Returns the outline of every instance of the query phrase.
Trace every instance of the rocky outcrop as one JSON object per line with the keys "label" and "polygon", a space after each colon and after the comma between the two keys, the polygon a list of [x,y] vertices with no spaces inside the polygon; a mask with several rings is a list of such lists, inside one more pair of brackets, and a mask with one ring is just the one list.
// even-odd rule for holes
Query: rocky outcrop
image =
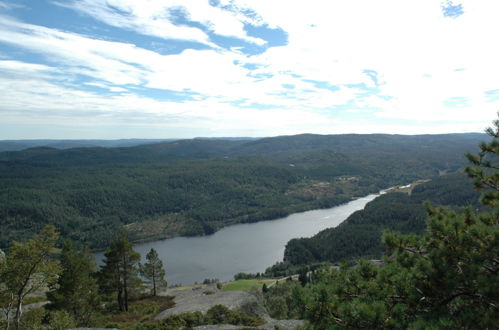
{"label": "rocky outcrop", "polygon": [[158,320],[163,319],[171,315],[183,313],[200,311],[204,313],[214,306],[219,304],[227,307],[233,310],[240,311],[252,316],[258,316],[265,320],[265,324],[255,327],[236,325],[205,325],[196,327],[193,329],[202,330],[241,329],[267,329],[272,330],[276,328],[287,329],[294,329],[304,325],[304,322],[300,320],[276,320],[271,318],[265,309],[255,296],[245,291],[220,291],[214,286],[180,290],[169,290],[163,294],[175,297],[175,307],[163,311],[155,317]]}
{"label": "rocky outcrop", "polygon": [[[220,291],[215,286],[209,287],[180,290],[168,290],[166,294],[175,297],[175,307],[166,310],[157,315],[155,318],[159,320],[175,314],[199,311],[205,313],[212,307],[216,305],[223,305],[230,309],[239,311],[248,306],[249,305],[258,305],[257,300],[252,294],[244,291]],[[262,308],[258,313],[261,318],[267,319],[266,311]]]}
{"label": "rocky outcrop", "polygon": [[281,329],[292,330],[303,326],[304,322],[300,320],[272,320],[260,326],[252,327],[248,326],[226,325],[209,325],[194,327],[194,329],[199,330],[226,330],[224,329],[230,330],[235,329],[258,329],[273,330],[277,328]]}

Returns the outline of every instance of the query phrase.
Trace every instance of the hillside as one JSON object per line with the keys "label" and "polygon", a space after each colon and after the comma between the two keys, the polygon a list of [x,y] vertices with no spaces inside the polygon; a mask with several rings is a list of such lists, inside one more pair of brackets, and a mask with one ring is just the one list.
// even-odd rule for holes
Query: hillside
{"label": "hillside", "polygon": [[50,139],[46,140],[40,139],[34,140],[0,140],[0,152],[5,151],[17,151],[37,147],[47,147],[59,149],[64,149],[84,147],[129,147],[139,145],[173,141],[174,139],[130,139],[108,140],[91,140],[87,139],[83,140],[64,140]]}
{"label": "hillside", "polygon": [[48,223],[56,224],[64,236],[90,244],[94,248],[105,247],[119,230],[126,229],[134,241],[149,240],[184,235],[199,235],[210,234],[226,225],[278,218],[294,212],[333,206],[392,185],[408,183],[418,179],[434,177],[442,173],[455,171],[464,165],[464,152],[475,151],[479,141],[485,139],[483,134],[424,135],[418,136],[383,135],[312,135],[308,134],[253,140],[216,140],[196,139],[118,148],[76,148],[63,150],[45,147],[38,147],[15,152],[0,152],[0,247],[6,247],[7,242],[29,236]]}
{"label": "hillside", "polygon": [[352,214],[341,224],[334,228],[325,229],[311,238],[300,238],[289,241],[285,250],[284,261],[292,265],[307,264],[328,261],[334,263],[346,260],[354,260],[360,258],[380,258],[384,252],[384,246],[381,240],[381,235],[384,230],[388,229],[402,233],[411,233],[420,234],[425,231],[427,215],[423,202],[427,201],[434,205],[441,205],[456,208],[472,205],[474,209],[479,207],[479,198],[480,194],[473,189],[470,179],[463,174],[455,174],[436,178],[431,181],[415,186],[410,195],[402,192],[391,192],[381,196],[367,204],[365,208]]}

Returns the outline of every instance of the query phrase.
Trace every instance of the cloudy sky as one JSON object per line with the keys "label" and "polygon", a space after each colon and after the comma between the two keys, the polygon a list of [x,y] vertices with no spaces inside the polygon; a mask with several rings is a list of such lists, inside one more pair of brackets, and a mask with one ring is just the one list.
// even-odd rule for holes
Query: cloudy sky
{"label": "cloudy sky", "polygon": [[494,119],[499,108],[499,47],[497,41],[499,26],[499,0],[442,1],[438,0],[306,0],[0,0],[0,139],[65,138],[186,138],[200,136],[271,136],[304,133],[336,134],[341,133],[397,133],[408,134],[482,131]]}

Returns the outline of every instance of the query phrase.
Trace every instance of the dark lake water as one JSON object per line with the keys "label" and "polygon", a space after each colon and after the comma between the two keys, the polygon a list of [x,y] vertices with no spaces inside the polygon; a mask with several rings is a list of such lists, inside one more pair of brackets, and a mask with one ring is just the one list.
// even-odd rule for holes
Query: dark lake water
{"label": "dark lake water", "polygon": [[[216,278],[222,281],[227,281],[233,279],[234,274],[241,272],[250,273],[262,272],[268,267],[282,260],[285,246],[288,241],[293,238],[312,236],[325,228],[334,227],[346,219],[349,215],[358,210],[363,209],[365,205],[380,194],[372,194],[333,208],[296,213],[280,219],[248,224],[240,224],[227,227],[210,236],[194,237],[181,237],[134,245],[134,249],[141,254],[144,260],[147,253],[152,248],[156,249],[165,266],[167,280],[169,285],[177,284],[188,285],[196,282],[200,283],[207,278]],[[102,253],[96,253],[96,260],[102,260]]]}

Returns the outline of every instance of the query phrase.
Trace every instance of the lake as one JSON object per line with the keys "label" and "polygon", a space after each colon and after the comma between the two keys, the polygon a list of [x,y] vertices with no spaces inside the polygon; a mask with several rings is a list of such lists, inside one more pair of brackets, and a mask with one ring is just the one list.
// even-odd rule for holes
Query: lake
{"label": "lake", "polygon": [[[297,213],[279,219],[248,224],[240,224],[226,227],[210,236],[192,237],[180,237],[134,245],[134,249],[141,254],[144,262],[147,254],[152,247],[157,251],[165,266],[167,280],[169,285],[177,284],[188,285],[201,282],[208,278],[216,278],[223,282],[233,279],[234,274],[241,272],[250,273],[263,272],[268,267],[282,260],[286,243],[293,238],[312,236],[324,229],[337,226],[355,211],[363,209],[365,205],[380,194],[372,194],[336,207]],[[96,260],[101,261],[103,253],[96,253]]]}

